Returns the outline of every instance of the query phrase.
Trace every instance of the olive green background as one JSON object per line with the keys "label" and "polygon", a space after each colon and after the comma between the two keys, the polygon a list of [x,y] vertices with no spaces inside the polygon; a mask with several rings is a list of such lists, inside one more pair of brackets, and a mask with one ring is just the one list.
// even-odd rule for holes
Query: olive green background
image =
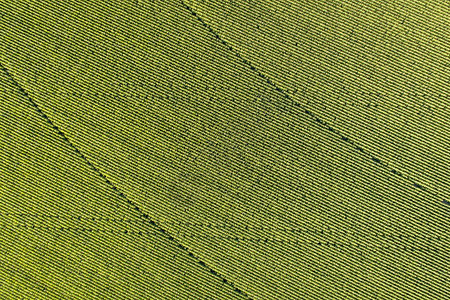
{"label": "olive green background", "polygon": [[267,0],[129,1],[0,1],[0,227],[0,299],[14,299],[445,299],[450,293],[449,271],[450,247],[449,163],[450,27],[450,5],[448,1],[271,1]]}

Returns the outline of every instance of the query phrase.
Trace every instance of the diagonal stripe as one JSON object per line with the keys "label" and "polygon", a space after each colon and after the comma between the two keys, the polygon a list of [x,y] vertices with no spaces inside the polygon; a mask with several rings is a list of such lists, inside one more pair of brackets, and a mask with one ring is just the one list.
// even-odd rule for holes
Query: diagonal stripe
{"label": "diagonal stripe", "polygon": [[285,99],[289,100],[290,104],[300,108],[302,112],[308,115],[315,122],[321,124],[323,128],[333,133],[342,140],[350,144],[355,149],[375,163],[381,165],[385,170],[402,178],[414,186],[414,187],[436,196],[439,195],[434,191],[415,181],[412,177],[389,166],[389,164],[380,159],[360,146],[352,139],[348,137],[338,130],[337,130],[314,113],[301,104],[297,102],[283,89],[278,86],[273,79],[259,71],[250,61],[246,59],[235,49],[212,29],[203,19],[203,18],[182,0],[181,1],[182,5],[211,33],[215,36],[217,40],[221,43],[228,49],[261,78],[263,79],[277,91],[284,95]]}
{"label": "diagonal stripe", "polygon": [[19,91],[31,104],[35,108],[37,112],[58,134],[77,154],[80,157],[84,160],[86,164],[112,188],[116,192],[118,196],[124,200],[138,212],[141,218],[146,220],[171,242],[178,248],[184,251],[200,265],[226,284],[232,287],[235,292],[249,299],[251,299],[248,294],[240,289],[231,282],[229,281],[219,273],[211,268],[197,256],[187,247],[178,242],[177,240],[155,222],[149,215],[144,212],[109,180],[96,166],[89,161],[86,157],[65,135],[48,117],[31,98],[28,94],[12,76],[9,70],[4,65],[0,63],[0,68],[11,80],[14,86],[16,86]]}

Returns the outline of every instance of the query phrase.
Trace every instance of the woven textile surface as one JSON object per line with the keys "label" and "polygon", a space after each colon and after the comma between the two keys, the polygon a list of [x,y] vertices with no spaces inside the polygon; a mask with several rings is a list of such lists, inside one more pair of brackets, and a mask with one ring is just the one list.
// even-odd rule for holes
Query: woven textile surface
{"label": "woven textile surface", "polygon": [[450,2],[446,0],[277,0],[63,0],[0,0],[0,299],[450,299]]}

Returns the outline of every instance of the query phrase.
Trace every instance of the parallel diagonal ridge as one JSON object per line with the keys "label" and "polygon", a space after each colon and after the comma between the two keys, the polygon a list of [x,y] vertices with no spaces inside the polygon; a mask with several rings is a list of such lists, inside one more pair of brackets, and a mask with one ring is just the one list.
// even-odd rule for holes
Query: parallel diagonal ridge
{"label": "parallel diagonal ridge", "polygon": [[85,163],[99,176],[116,192],[118,196],[126,201],[128,205],[138,212],[141,218],[145,220],[149,223],[160,233],[176,245],[176,247],[187,253],[189,257],[194,258],[199,265],[207,270],[216,277],[218,277],[225,284],[229,285],[234,291],[248,299],[251,299],[247,293],[238,288],[235,284],[228,280],[221,274],[210,267],[187,247],[183,245],[149,216],[148,214],[144,212],[119,189],[92,163],[87,158],[66,136],[40,108],[34,100],[29,95],[25,90],[14,78],[6,67],[0,62],[0,69],[6,74],[13,84],[23,96],[27,99],[37,112],[56,132]]}
{"label": "parallel diagonal ridge", "polygon": [[270,85],[294,106],[300,108],[301,111],[309,116],[315,122],[319,123],[324,128],[336,135],[343,141],[351,145],[355,149],[364,155],[368,157],[375,163],[381,166],[385,169],[409,182],[412,186],[437,197],[438,194],[423,185],[418,183],[409,176],[389,166],[389,164],[376,157],[372,154],[360,146],[350,138],[346,136],[341,132],[332,127],[330,124],[323,120],[310,110],[301,104],[295,101],[285,90],[281,88],[268,76],[259,71],[250,61],[245,58],[234,48],[217,33],[215,31],[201,16],[182,0],[181,1],[181,5],[185,8],[222,44],[245,64],[261,78],[265,80]]}

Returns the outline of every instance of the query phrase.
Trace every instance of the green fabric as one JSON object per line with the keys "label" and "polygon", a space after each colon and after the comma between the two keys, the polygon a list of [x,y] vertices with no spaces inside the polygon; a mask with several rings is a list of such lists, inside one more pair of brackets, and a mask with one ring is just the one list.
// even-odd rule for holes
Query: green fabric
{"label": "green fabric", "polygon": [[166,1],[158,0],[46,1],[0,1],[0,237],[0,299],[362,299],[446,299],[450,293],[450,270],[449,134],[450,57],[450,9],[447,1],[324,1],[214,0]]}

